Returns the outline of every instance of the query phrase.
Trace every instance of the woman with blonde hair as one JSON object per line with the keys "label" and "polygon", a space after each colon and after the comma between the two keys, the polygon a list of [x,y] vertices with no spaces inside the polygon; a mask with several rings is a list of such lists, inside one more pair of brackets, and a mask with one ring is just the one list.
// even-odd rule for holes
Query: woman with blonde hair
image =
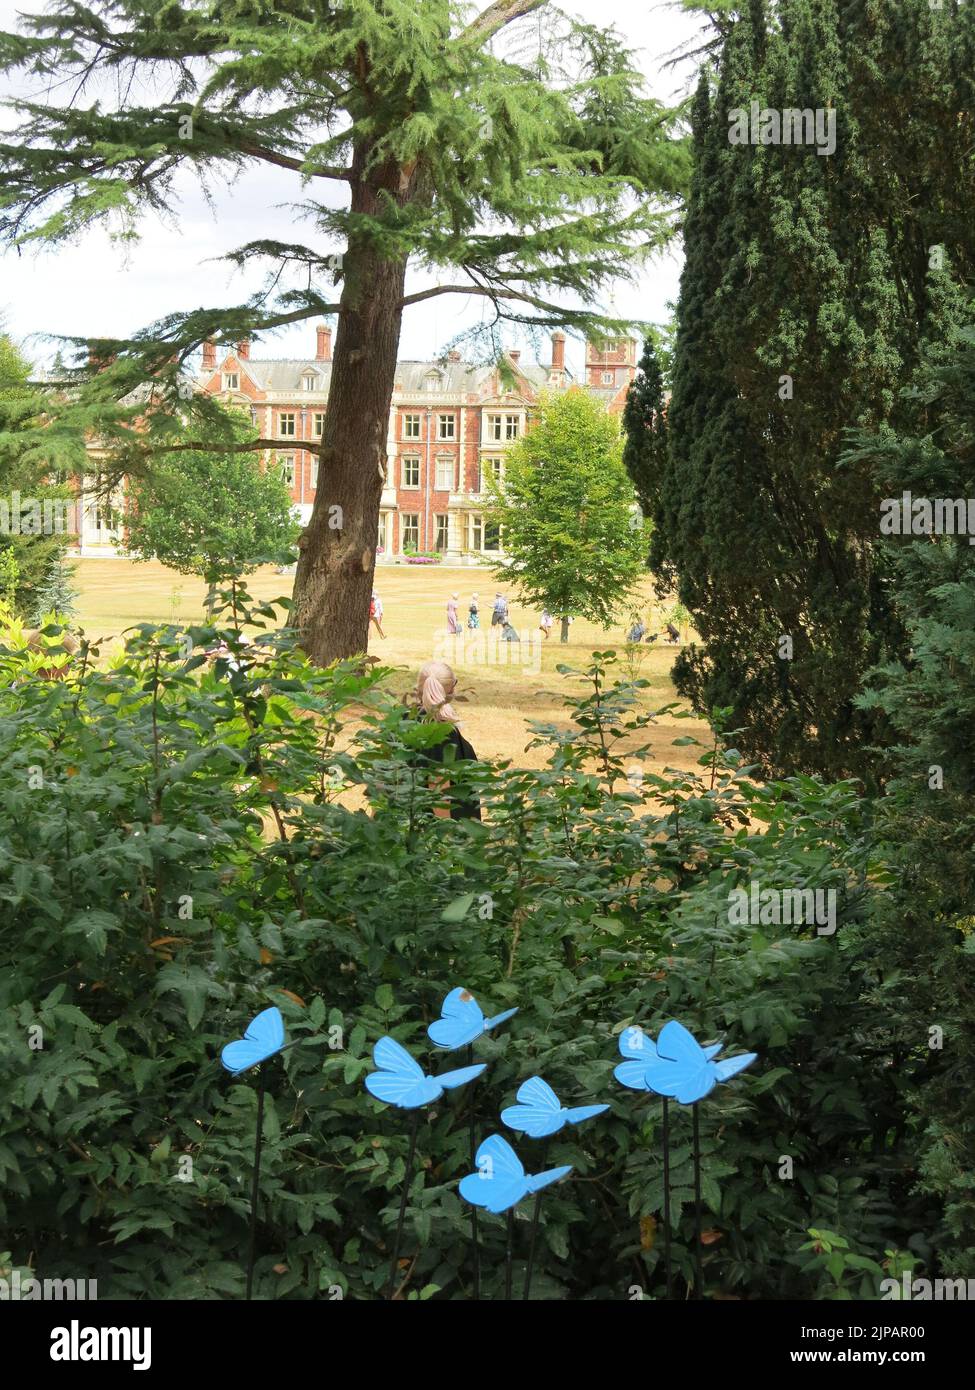
{"label": "woman with blonde hair", "polygon": [[[441,660],[431,660],[424,664],[419,671],[416,687],[416,701],[420,717],[451,725],[450,729],[443,742],[425,750],[422,756],[426,760],[444,765],[461,761],[477,761],[477,756],[472,746],[462,735],[457,725],[457,716],[449,701],[457,689],[457,679],[451,667]],[[468,819],[481,820],[480,806],[476,799],[458,799],[450,791],[447,779],[449,808],[438,809],[435,814],[457,820]]]}

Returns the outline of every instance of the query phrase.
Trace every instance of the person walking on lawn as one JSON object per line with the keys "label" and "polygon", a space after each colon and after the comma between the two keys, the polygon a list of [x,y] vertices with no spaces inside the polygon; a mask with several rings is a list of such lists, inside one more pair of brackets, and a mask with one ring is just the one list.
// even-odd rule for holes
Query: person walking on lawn
{"label": "person walking on lawn", "polygon": [[458,615],[459,594],[453,593],[447,601],[447,615],[448,627],[451,635],[458,635],[463,631]]}

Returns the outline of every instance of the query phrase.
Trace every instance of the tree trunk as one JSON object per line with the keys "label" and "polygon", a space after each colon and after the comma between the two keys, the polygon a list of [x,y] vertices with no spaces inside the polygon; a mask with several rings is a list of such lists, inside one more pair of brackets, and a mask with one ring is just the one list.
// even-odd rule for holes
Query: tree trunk
{"label": "tree trunk", "polygon": [[568,616],[562,616],[561,621],[561,644],[568,644],[569,638],[569,620]]}
{"label": "tree trunk", "polygon": [[[291,621],[300,631],[302,644],[310,659],[321,666],[367,651],[370,601],[374,580],[380,500],[385,478],[389,416],[397,363],[407,259],[384,260],[370,245],[357,244],[354,231],[343,259],[344,278],[328,402],[320,452],[319,480],[312,516],[300,539]],[[390,167],[352,183],[352,212],[382,218],[380,195],[384,189],[401,203],[410,201],[413,191],[412,178]],[[354,161],[363,169],[368,151],[361,150]]]}

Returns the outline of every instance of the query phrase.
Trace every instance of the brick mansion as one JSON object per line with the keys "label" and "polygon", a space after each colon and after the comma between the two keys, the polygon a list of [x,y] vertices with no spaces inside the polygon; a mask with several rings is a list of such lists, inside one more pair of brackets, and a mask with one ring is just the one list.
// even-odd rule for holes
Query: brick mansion
{"label": "brick mansion", "polygon": [[[586,343],[584,378],[578,382],[566,365],[566,336],[559,331],[551,338],[551,361],[546,365],[522,364],[519,351],[510,351],[505,373],[496,365],[470,365],[456,351],[437,361],[399,361],[389,419],[386,480],[382,495],[377,546],[379,562],[392,562],[412,552],[436,553],[455,563],[471,563],[500,553],[500,536],[486,513],[488,477],[503,479],[507,451],[525,432],[542,391],[562,391],[578,384],[600,400],[611,414],[621,413],[637,369],[638,343],[631,339]],[[278,447],[264,451],[265,466],[280,469],[301,520],[307,522],[316,496],[318,457],[308,448],[322,433],[329,392],[332,351],[332,329],[318,325],[314,353],[307,358],[274,359],[254,357],[247,341],[219,355],[214,343],[205,344],[196,387],[239,409],[247,410],[264,438],[279,441]],[[95,504],[84,505],[79,551],[82,555],[115,554],[122,539]]]}

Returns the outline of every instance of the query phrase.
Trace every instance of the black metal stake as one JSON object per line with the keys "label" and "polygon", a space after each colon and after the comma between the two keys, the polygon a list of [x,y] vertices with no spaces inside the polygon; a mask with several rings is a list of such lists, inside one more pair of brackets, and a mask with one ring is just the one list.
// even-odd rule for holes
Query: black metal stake
{"label": "black metal stake", "polygon": [[413,1111],[410,1133],[410,1143],[406,1162],[400,1206],[394,1242],[387,1297],[392,1300],[396,1287],[399,1257],[409,1192],[413,1174],[420,1112],[418,1109]]}
{"label": "black metal stake", "polygon": [[664,1243],[664,1258],[667,1300],[671,1300],[672,1296],[671,1216],[670,1201],[670,1141],[669,1100],[664,1096],[662,1104],[663,1187]]}
{"label": "black metal stake", "polygon": [[[530,1292],[533,1273],[536,1244],[540,1220],[542,1193],[537,1192],[535,1199],[529,1242],[529,1247],[522,1301],[528,1301],[530,1297]],[[547,1139],[542,1146],[539,1167],[543,1171],[547,1165],[549,1142]]]}
{"label": "black metal stake", "polygon": [[510,1301],[512,1296],[514,1238],[514,1208],[510,1208],[507,1215],[507,1247],[505,1289],[505,1300]]}
{"label": "black metal stake", "polygon": [[252,1175],[250,1228],[248,1262],[246,1282],[246,1300],[250,1301],[252,1297],[253,1281],[256,1252],[257,1219],[259,1195],[260,1167],[262,1150],[265,1089],[264,1071],[261,1067],[259,1074],[255,1149]]}
{"label": "black metal stake", "polygon": [[695,1227],[695,1298],[699,1299],[703,1298],[702,1243],[701,1218],[701,1163],[699,1117],[699,1105],[696,1101],[692,1106],[693,1124]]}
{"label": "black metal stake", "polygon": [[[472,1205],[471,1210],[472,1274],[472,1301],[480,1301],[480,1261],[478,1211],[476,1207]],[[475,1104],[476,1080],[471,1083],[469,1117],[469,1138],[471,1171],[476,1171],[476,1127]],[[468,1067],[473,1065],[473,1045],[469,1044],[466,1050]]]}

